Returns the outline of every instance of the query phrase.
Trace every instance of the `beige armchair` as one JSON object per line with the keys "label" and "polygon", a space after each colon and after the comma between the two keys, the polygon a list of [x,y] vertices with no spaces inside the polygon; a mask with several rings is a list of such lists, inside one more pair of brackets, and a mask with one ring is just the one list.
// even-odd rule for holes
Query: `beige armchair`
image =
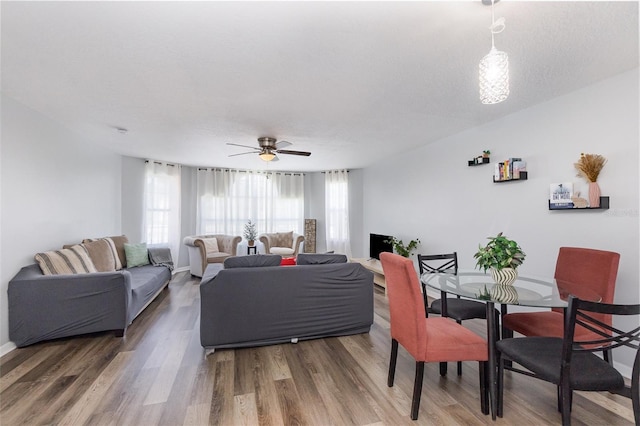
{"label": "beige armchair", "polygon": [[284,233],[267,233],[259,235],[259,241],[264,244],[265,252],[267,254],[277,254],[286,257],[295,257],[298,253],[302,251],[301,247],[304,241],[304,236],[302,235],[291,232],[286,232]]}
{"label": "beige armchair", "polygon": [[237,245],[242,239],[242,237],[229,235],[217,234],[213,235],[190,236],[184,238],[183,242],[188,248],[191,275],[201,277],[209,263],[222,263],[227,257],[236,256]]}

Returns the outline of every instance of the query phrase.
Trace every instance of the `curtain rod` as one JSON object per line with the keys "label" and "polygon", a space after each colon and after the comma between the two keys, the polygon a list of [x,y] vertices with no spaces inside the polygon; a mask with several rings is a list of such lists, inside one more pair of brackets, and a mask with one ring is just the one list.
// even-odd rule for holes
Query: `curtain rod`
{"label": "curtain rod", "polygon": [[270,174],[285,175],[289,175],[293,176],[296,175],[305,176],[305,173],[299,172],[288,172],[266,171],[256,171],[242,170],[230,169],[212,168],[200,167],[196,170],[201,171],[217,171],[230,172],[232,171],[242,173]]}
{"label": "curtain rod", "polygon": [[159,161],[153,160],[145,160],[145,163],[153,162],[154,164],[163,165],[163,164],[168,166],[175,167],[180,167],[180,165],[173,164],[169,163],[164,163]]}

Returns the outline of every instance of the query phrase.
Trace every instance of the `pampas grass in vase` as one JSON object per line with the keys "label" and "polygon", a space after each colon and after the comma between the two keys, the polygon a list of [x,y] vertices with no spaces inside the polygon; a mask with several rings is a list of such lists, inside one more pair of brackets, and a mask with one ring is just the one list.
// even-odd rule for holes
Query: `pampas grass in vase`
{"label": "pampas grass in vase", "polygon": [[601,193],[597,180],[600,173],[607,161],[603,156],[596,154],[587,154],[581,153],[580,159],[574,165],[578,171],[578,176],[586,179],[589,184],[589,203],[591,208],[600,208],[600,197]]}

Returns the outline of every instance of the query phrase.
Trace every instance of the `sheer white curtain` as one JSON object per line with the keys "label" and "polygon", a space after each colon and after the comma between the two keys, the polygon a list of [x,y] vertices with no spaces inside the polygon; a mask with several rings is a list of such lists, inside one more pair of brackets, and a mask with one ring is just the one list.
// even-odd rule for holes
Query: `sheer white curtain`
{"label": "sheer white curtain", "polygon": [[180,246],[180,216],[181,194],[181,166],[148,160],[145,164],[145,177],[143,215],[143,240],[150,246],[168,246],[171,250],[173,260],[177,263]]}
{"label": "sheer white curtain", "polygon": [[304,218],[304,176],[300,174],[274,172],[270,173],[217,169],[199,169],[197,173],[197,234],[219,234],[242,235],[245,222],[251,220],[255,223],[258,233],[288,231],[302,233]]}
{"label": "sheer white curtain", "polygon": [[348,173],[345,169],[338,171],[327,171],[325,174],[325,200],[326,242],[328,251],[333,251],[347,255],[347,257],[351,257],[349,230],[349,207]]}

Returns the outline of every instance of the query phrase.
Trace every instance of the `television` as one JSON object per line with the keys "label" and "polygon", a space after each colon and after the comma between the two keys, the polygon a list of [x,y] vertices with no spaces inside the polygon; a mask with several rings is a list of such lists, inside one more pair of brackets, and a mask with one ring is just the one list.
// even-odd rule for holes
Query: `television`
{"label": "television", "polygon": [[388,235],[385,235],[370,233],[369,250],[370,250],[369,255],[370,258],[379,260],[380,252],[393,252],[393,246],[391,241],[393,237]]}

